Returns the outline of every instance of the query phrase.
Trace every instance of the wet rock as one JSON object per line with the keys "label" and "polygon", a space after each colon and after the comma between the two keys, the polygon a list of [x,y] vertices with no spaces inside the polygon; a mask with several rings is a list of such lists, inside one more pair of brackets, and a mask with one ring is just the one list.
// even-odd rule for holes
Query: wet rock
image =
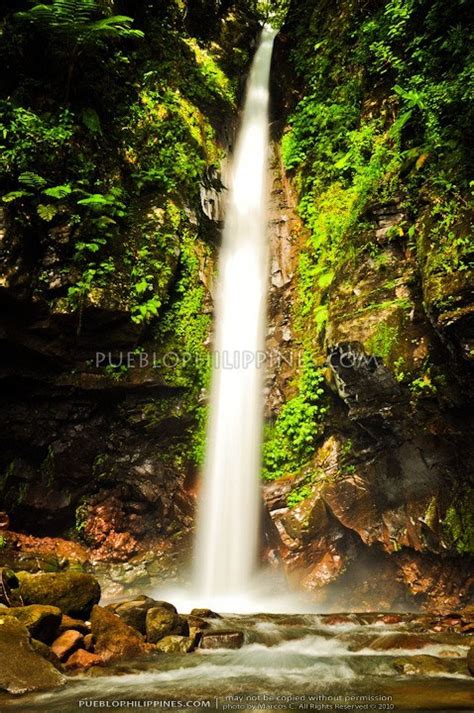
{"label": "wet rock", "polygon": [[195,617],[207,619],[208,618],[214,619],[218,618],[222,618],[221,615],[209,609],[203,608],[195,608],[191,610],[190,615]]}
{"label": "wet rock", "polygon": [[134,629],[129,626],[119,617],[106,609],[96,605],[93,608],[91,618],[91,631],[94,641],[95,653],[101,657],[104,662],[116,661],[123,659],[132,659],[141,655],[145,650],[143,636]]}
{"label": "wet rock", "polygon": [[205,619],[191,615],[187,615],[186,617],[190,630],[193,629],[199,630],[209,628],[209,623]]}
{"label": "wet rock", "polygon": [[203,649],[219,649],[223,648],[228,649],[238,649],[242,647],[244,643],[244,634],[240,631],[231,631],[225,630],[217,631],[209,631],[203,632],[199,647]]}
{"label": "wet rock", "polygon": [[467,667],[471,675],[474,676],[474,646],[471,646],[468,652],[467,657]]}
{"label": "wet rock", "polygon": [[195,649],[197,641],[195,636],[185,637],[187,636],[171,635],[164,637],[154,645],[156,650],[165,653],[189,653]]}
{"label": "wet rock", "polygon": [[64,661],[69,658],[70,655],[83,646],[83,642],[84,638],[82,634],[74,630],[69,630],[62,633],[53,643],[51,647],[52,652],[58,657],[60,661]]}
{"label": "wet rock", "polygon": [[450,659],[441,659],[434,656],[426,655],[412,655],[412,656],[395,659],[393,663],[395,669],[404,675],[415,676],[424,676],[449,674],[464,673],[464,666],[462,660]]}
{"label": "wet rock", "polygon": [[380,651],[384,651],[392,649],[420,649],[433,643],[429,638],[416,635],[416,634],[394,632],[377,637],[369,646],[370,649]]}
{"label": "wet rock", "polygon": [[92,634],[86,634],[84,637],[83,645],[86,651],[93,652],[94,648],[94,643]]}
{"label": "wet rock", "polygon": [[335,636],[334,638],[344,643],[349,651],[353,652],[357,652],[368,647],[374,640],[374,636],[373,633],[365,631],[348,631]]}
{"label": "wet rock", "polygon": [[65,614],[86,620],[90,615],[93,606],[99,602],[101,593],[99,584],[93,575],[77,572],[43,573],[31,574],[22,572],[17,574],[20,580],[20,592],[25,604],[40,604],[56,606]]}
{"label": "wet rock", "polygon": [[0,659],[2,663],[0,667],[0,690],[13,694],[20,694],[40,690],[48,690],[62,686],[65,682],[65,678],[53,665],[34,650],[30,642],[30,636],[28,630],[18,621],[12,617],[0,617]]}
{"label": "wet rock", "polygon": [[41,641],[35,639],[31,639],[31,645],[34,651],[52,664],[57,670],[61,672],[63,671],[63,667],[60,660],[53,652],[49,646]]}
{"label": "wet rock", "polygon": [[166,636],[174,634],[175,635],[187,636],[189,633],[189,627],[186,619],[170,609],[166,607],[155,607],[147,611],[146,618],[146,630],[148,643],[156,643]]}
{"label": "wet rock", "polygon": [[97,666],[103,664],[103,659],[99,656],[83,649],[79,649],[72,654],[67,660],[64,667],[69,671],[80,670],[87,670],[93,666]]}
{"label": "wet rock", "polygon": [[21,606],[23,602],[18,590],[19,585],[19,581],[14,572],[7,567],[0,567],[0,604],[3,604],[7,606]]}
{"label": "wet rock", "polygon": [[379,620],[385,624],[390,625],[399,623],[403,621],[403,617],[401,615],[395,614],[385,614],[381,616]]}
{"label": "wet rock", "polygon": [[325,615],[321,617],[322,623],[328,626],[335,626],[340,625],[353,624],[358,621],[354,615],[333,614],[335,615]]}
{"label": "wet rock", "polygon": [[59,633],[69,630],[74,630],[79,632],[84,635],[87,635],[90,631],[90,624],[80,619],[76,619],[64,614],[63,613],[59,627]]}
{"label": "wet rock", "polygon": [[171,604],[156,601],[149,597],[142,595],[130,601],[126,601],[112,604],[106,607],[122,618],[124,622],[144,635],[146,634],[146,620],[147,612],[151,609],[158,607],[177,613],[175,607]]}
{"label": "wet rock", "polygon": [[22,607],[14,607],[0,612],[0,614],[14,617],[22,624],[26,627],[32,637],[48,644],[53,641],[61,620],[61,610],[55,606],[39,605],[34,604]]}

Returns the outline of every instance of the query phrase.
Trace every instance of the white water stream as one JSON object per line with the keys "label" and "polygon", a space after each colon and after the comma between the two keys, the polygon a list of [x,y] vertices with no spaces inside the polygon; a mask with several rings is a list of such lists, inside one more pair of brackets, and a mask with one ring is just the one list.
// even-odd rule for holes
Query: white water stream
{"label": "white water stream", "polygon": [[267,281],[267,176],[269,83],[270,66],[275,32],[265,27],[250,73],[242,122],[234,160],[219,267],[214,344],[215,363],[212,382],[206,458],[199,502],[195,554],[194,588],[197,595],[207,601],[248,594],[256,564],[260,508],[259,480],[263,414],[263,365],[261,361],[264,348]]}

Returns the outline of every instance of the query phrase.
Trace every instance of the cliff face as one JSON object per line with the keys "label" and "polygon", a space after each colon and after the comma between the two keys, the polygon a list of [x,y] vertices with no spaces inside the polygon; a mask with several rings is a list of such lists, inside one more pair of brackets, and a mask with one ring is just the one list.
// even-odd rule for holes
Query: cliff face
{"label": "cliff face", "polygon": [[456,22],[463,22],[464,4],[375,2],[312,3],[293,0],[275,53],[275,134],[283,155],[283,183],[289,182],[296,199],[293,213],[286,197],[283,211],[302,218],[286,242],[293,257],[284,300],[291,303],[280,342],[292,357],[292,366],[277,367],[270,393],[268,435],[265,456],[266,500],[280,537],[279,549],[289,576],[329,606],[382,607],[426,605],[449,606],[469,596],[473,548],[472,493],[472,399],[473,271],[469,200],[469,107],[463,85],[471,64],[465,38],[455,35]]}
{"label": "cliff face", "polygon": [[239,99],[259,24],[244,3],[215,3],[213,8],[196,3],[189,13],[180,1],[137,7],[136,3],[116,2],[82,18],[91,25],[114,12],[132,14],[134,23],[116,23],[118,31],[100,35],[96,45],[77,35],[73,18],[43,14],[39,20],[27,14],[4,10],[0,53],[9,71],[2,83],[1,242],[2,361],[1,508],[9,513],[12,529],[43,535],[80,537],[92,548],[95,559],[125,560],[181,532],[192,523],[192,499],[187,493],[201,455],[205,409],[203,398],[209,371],[205,344],[210,332],[213,263],[224,192],[220,174],[232,139]]}
{"label": "cliff face", "polygon": [[[286,24],[276,42],[273,75],[271,258],[266,427],[263,468],[267,539],[294,585],[308,590],[321,605],[336,608],[449,607],[468,599],[473,550],[472,405],[473,276],[468,148],[472,123],[466,94],[470,72],[466,3],[383,0],[372,2],[291,0]],[[9,512],[12,530],[77,539],[90,547],[44,540],[42,551],[72,558],[127,562],[147,551],[184,552],[192,523],[194,478],[202,457],[215,256],[224,199],[226,157],[233,140],[239,102],[258,27],[248,2],[137,3],[99,3],[90,23],[115,11],[135,18],[90,45],[69,25],[56,35],[55,23],[3,9],[0,58],[8,70],[1,84],[0,237],[2,366],[0,509]],[[176,571],[177,558],[164,556],[157,564],[142,560],[129,580]],[[14,535],[11,545],[34,550],[38,543]]]}

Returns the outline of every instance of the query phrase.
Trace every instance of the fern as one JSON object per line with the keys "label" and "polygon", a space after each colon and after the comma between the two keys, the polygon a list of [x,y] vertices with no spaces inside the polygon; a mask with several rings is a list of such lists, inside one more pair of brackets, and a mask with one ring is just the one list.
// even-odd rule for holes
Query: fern
{"label": "fern", "polygon": [[27,197],[32,195],[30,192],[22,190],[15,190],[3,195],[2,200],[4,203],[8,203],[12,202],[21,198]]}
{"label": "fern", "polygon": [[53,35],[52,41],[69,57],[66,86],[66,100],[68,99],[72,78],[77,60],[81,53],[95,50],[103,41],[127,38],[141,38],[145,35],[142,31],[131,28],[133,18],[123,15],[113,15],[101,18],[102,10],[96,0],[52,0],[51,4],[36,4],[30,10],[16,13],[15,18],[21,23],[26,23],[36,28],[40,31]]}
{"label": "fern", "polygon": [[39,204],[37,208],[37,213],[42,220],[49,222],[54,218],[58,211],[58,209],[55,205],[51,204],[47,205],[43,204]]}
{"label": "fern", "polygon": [[90,108],[85,108],[82,112],[82,121],[84,125],[91,133],[96,134],[102,134],[102,129],[100,119],[97,113],[94,109]]}
{"label": "fern", "polygon": [[133,29],[129,26],[133,23],[133,18],[123,15],[115,15],[95,19],[100,10],[96,0],[53,0],[52,5],[39,4],[27,11],[16,13],[15,17],[19,20],[35,25],[42,30],[57,31],[67,34],[78,45],[96,42],[98,37],[109,38],[131,37],[140,38],[144,36],[142,31]]}
{"label": "fern", "polygon": [[72,188],[70,184],[64,184],[45,189],[42,192],[43,194],[51,198],[60,200],[66,197],[71,194]]}
{"label": "fern", "polygon": [[19,177],[19,181],[20,183],[33,189],[40,189],[44,187],[47,183],[46,179],[33,172],[22,172]]}

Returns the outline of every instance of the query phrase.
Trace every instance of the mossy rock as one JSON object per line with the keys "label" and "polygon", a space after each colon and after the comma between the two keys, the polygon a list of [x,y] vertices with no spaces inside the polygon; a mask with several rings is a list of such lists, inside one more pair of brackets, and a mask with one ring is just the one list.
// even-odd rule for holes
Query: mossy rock
{"label": "mossy rock", "polygon": [[20,582],[20,593],[25,604],[40,604],[58,607],[64,614],[82,619],[89,619],[93,606],[99,602],[101,594],[100,585],[93,575],[77,572],[41,573],[32,574],[20,571],[17,575]]}
{"label": "mossy rock", "polygon": [[146,632],[146,619],[147,613],[150,609],[158,607],[168,608],[172,612],[177,613],[173,605],[169,605],[165,602],[158,602],[145,595],[140,595],[133,600],[111,604],[107,608],[122,619],[127,625],[135,629],[145,636]]}
{"label": "mossy rock", "polygon": [[465,674],[465,662],[461,659],[440,658],[430,655],[426,655],[420,654],[396,658],[392,663],[397,671],[405,676],[442,676],[447,674],[454,675]]}
{"label": "mossy rock", "polygon": [[91,620],[91,630],[93,639],[95,646],[95,653],[101,657],[104,662],[108,662],[117,661],[125,659],[133,659],[141,655],[145,652],[145,646],[144,637],[137,631],[126,624],[121,618],[105,608],[98,606],[94,606],[92,611]]}
{"label": "mossy rock", "polygon": [[467,657],[467,667],[471,675],[474,676],[474,646],[471,646],[468,652]]}
{"label": "mossy rock", "polygon": [[48,645],[43,642],[33,638],[31,640],[31,645],[34,651],[40,655],[40,656],[48,661],[59,671],[63,672],[63,667],[61,661]]}
{"label": "mossy rock", "polygon": [[146,627],[147,639],[149,643],[156,643],[165,637],[172,635],[188,636],[189,632],[189,627],[186,619],[167,607],[163,606],[159,606],[151,609],[147,612],[146,619]]}
{"label": "mossy rock", "polygon": [[177,635],[172,635],[162,638],[155,646],[156,650],[165,653],[170,653],[183,654],[192,652],[196,646],[196,636],[191,636],[189,637]]}
{"label": "mossy rock", "polygon": [[49,643],[53,641],[61,621],[62,613],[60,609],[54,606],[34,604],[22,607],[15,607],[4,610],[0,610],[0,615],[9,616],[13,617],[26,627],[32,637],[45,643]]}
{"label": "mossy rock", "polygon": [[41,690],[50,690],[64,685],[66,679],[55,667],[52,663],[48,661],[33,648],[28,630],[18,621],[12,617],[0,617],[0,690],[13,694],[21,694]]}

